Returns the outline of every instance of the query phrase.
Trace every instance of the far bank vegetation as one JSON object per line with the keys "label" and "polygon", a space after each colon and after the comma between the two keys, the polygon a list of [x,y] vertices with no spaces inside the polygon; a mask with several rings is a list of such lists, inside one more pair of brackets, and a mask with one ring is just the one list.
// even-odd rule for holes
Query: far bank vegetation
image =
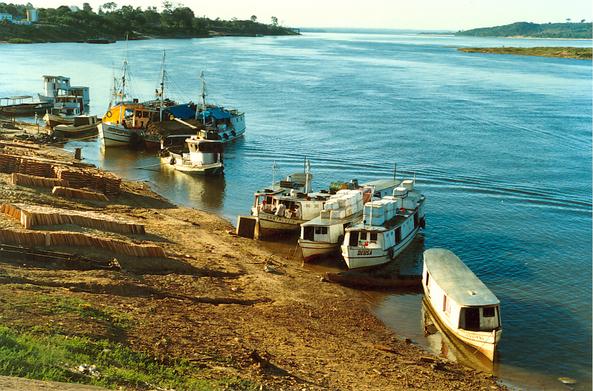
{"label": "far bank vegetation", "polygon": [[459,48],[458,50],[463,52],[474,53],[508,54],[518,55],[539,56],[550,57],[569,58],[587,60],[592,60],[592,48],[564,47],[533,47],[529,48],[515,47],[504,47],[482,48],[473,48]]}

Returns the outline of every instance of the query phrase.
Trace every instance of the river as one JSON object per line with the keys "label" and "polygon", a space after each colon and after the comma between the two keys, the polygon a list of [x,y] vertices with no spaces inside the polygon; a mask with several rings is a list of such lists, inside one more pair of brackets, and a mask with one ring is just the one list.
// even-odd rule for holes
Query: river
{"label": "river", "polygon": [[[418,269],[423,248],[446,247],[454,251],[495,293],[502,302],[503,335],[494,372],[504,380],[530,388],[564,389],[557,377],[568,376],[577,380],[576,390],[591,388],[591,293],[592,205],[591,198],[592,82],[590,61],[520,56],[459,53],[458,46],[591,46],[591,41],[493,39],[429,35],[411,32],[306,33],[299,37],[232,37],[205,39],[132,41],[106,45],[63,43],[0,46],[0,96],[40,93],[42,74],[70,75],[73,84],[91,86],[91,112],[103,115],[109,100],[111,81],[127,53],[131,71],[131,94],[149,100],[158,86],[162,49],[167,50],[167,96],[183,101],[199,99],[199,75],[203,69],[208,85],[209,100],[246,111],[247,136],[225,149],[225,178],[194,178],[160,168],[156,157],[147,153],[122,150],[101,151],[97,141],[71,142],[65,148],[83,147],[83,155],[88,161],[132,179],[150,182],[154,189],[175,202],[220,213],[234,222],[236,214],[247,214],[255,190],[271,183],[273,162],[284,175],[301,169],[304,156],[311,159],[315,187],[325,187],[332,181],[356,178],[362,181],[391,176],[395,162],[398,176],[416,177],[418,186],[427,197],[427,226],[422,239],[407,253]],[[397,332],[438,353],[444,349],[433,337],[423,336],[421,294],[368,294],[379,317]]]}

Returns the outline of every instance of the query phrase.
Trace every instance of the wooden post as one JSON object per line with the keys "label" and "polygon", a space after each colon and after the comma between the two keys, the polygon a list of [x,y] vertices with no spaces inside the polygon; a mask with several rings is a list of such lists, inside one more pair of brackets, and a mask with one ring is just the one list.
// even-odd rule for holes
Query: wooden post
{"label": "wooden post", "polygon": [[75,148],[74,157],[77,160],[82,160],[81,152],[81,148],[79,147],[77,148]]}

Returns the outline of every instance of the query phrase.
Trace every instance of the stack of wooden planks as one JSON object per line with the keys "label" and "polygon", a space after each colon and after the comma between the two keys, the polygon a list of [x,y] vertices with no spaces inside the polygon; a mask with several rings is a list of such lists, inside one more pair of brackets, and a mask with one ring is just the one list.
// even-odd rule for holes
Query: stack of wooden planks
{"label": "stack of wooden planks", "polygon": [[102,201],[109,201],[105,194],[93,191],[61,186],[55,186],[52,190],[52,195],[60,196],[66,198],[73,198],[89,200]]}
{"label": "stack of wooden planks", "polygon": [[52,246],[75,247],[90,247],[128,256],[141,257],[166,257],[164,249],[158,245],[152,244],[137,244],[114,239],[106,239],[82,233],[72,232],[49,232],[27,231],[21,231],[6,229],[0,229],[0,243],[15,244],[26,246]]}
{"label": "stack of wooden planks", "polygon": [[[30,176],[48,178],[56,178],[61,181],[62,185],[68,182],[68,186],[74,188],[86,188],[103,193],[108,196],[117,196],[120,192],[121,178],[111,173],[102,172],[96,169],[88,167],[76,167],[72,164],[63,164],[59,162],[34,157],[14,155],[5,153],[0,153],[0,172],[25,174]],[[34,186],[38,183],[45,184],[45,182],[31,178],[27,179],[18,184]]]}
{"label": "stack of wooden planks", "polygon": [[11,184],[15,185],[19,185],[27,187],[45,187],[52,188],[55,186],[68,186],[68,182],[61,179],[55,178],[50,178],[19,173],[15,172],[11,174]]}
{"label": "stack of wooden planks", "polygon": [[18,231],[7,229],[0,229],[0,243],[8,243],[21,245],[26,246],[46,246],[46,234],[42,232],[30,231]]}
{"label": "stack of wooden planks", "polygon": [[56,166],[53,170],[56,177],[68,182],[70,187],[77,188],[86,188],[98,191],[110,196],[118,195],[120,191],[121,178],[118,177],[110,173],[92,172],[89,170],[71,167],[62,167]]}
{"label": "stack of wooden planks", "polygon": [[92,212],[79,212],[56,208],[18,204],[1,204],[0,211],[19,221],[25,228],[30,229],[37,226],[47,226],[71,224],[89,228],[125,234],[145,234],[145,225],[124,221],[119,221],[109,216]]}

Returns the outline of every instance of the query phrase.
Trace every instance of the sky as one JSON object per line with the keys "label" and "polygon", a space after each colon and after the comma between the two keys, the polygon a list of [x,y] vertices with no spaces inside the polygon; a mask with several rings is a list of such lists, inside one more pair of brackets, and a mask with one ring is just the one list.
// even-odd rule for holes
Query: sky
{"label": "sky", "polygon": [[[282,25],[292,27],[336,27],[447,30],[459,30],[500,25],[521,21],[541,23],[554,22],[564,22],[568,18],[575,22],[585,18],[590,23],[593,15],[593,2],[589,0],[390,0],[260,0],[220,0],[212,1],[184,0],[178,1],[172,0],[173,3],[190,7],[196,15],[212,18],[230,19],[234,17],[247,20],[252,14],[257,16],[259,22],[270,23],[271,16],[276,16]],[[35,7],[56,7],[62,5],[73,5],[82,6],[83,1],[63,0],[29,0]],[[160,9],[163,0],[126,0],[115,2],[119,5],[130,5],[138,7],[156,6]],[[86,0],[96,10],[108,0]],[[26,3],[28,0],[2,0],[7,2]]]}

